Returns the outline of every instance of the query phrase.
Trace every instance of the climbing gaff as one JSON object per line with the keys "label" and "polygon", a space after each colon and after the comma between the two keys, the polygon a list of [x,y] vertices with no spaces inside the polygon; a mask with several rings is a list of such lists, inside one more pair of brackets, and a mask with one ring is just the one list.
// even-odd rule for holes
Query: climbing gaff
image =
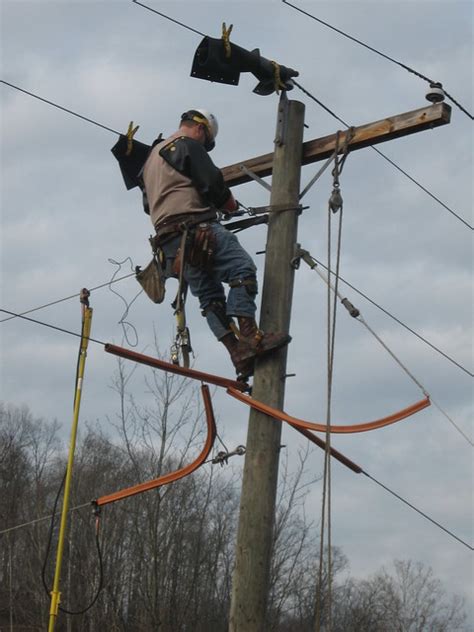
{"label": "climbing gaff", "polygon": [[196,471],[206,460],[214,444],[217,433],[214,414],[208,385],[201,384],[201,389],[204,405],[207,427],[207,436],[205,444],[202,450],[196,459],[191,463],[173,472],[161,476],[155,479],[115,492],[92,501],[93,506],[98,507],[139,494],[176,481]]}
{"label": "climbing gaff", "polygon": [[55,572],[51,597],[48,632],[53,632],[58,614],[61,594],[59,590],[60,579],[68,512],[71,483],[78,424],[86,357],[91,328],[91,323],[93,310],[89,306],[88,300],[90,293],[85,287],[80,294],[80,298],[82,310],[82,326],[78,368],[77,370],[73,417],[67,466],[65,479],[63,501],[56,559]]}
{"label": "climbing gaff", "polygon": [[203,372],[188,368],[181,367],[162,360],[141,354],[122,347],[108,343],[103,346],[105,351],[126,359],[153,367],[161,370],[204,382],[226,388],[232,388],[241,391],[248,391],[250,386],[246,383]]}
{"label": "climbing gaff", "polygon": [[[426,397],[410,406],[390,415],[371,422],[348,425],[330,425],[328,430],[332,433],[346,434],[370,431],[383,427],[404,419],[425,408],[430,405],[430,397]],[[326,432],[327,428],[326,424],[321,424],[305,421],[291,416],[285,412],[274,408],[259,401],[232,388],[228,388],[227,393],[240,401],[245,403],[253,408],[278,420],[285,421],[296,427],[321,432]]]}

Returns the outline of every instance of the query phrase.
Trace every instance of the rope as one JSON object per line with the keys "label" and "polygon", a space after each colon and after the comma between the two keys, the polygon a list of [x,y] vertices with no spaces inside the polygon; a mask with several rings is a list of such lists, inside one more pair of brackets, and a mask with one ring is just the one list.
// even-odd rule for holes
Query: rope
{"label": "rope", "polygon": [[[399,61],[387,55],[356,38],[339,29],[292,4],[286,0],[282,0],[284,3],[303,14],[313,19],[319,23],[329,28],[343,36],[401,67],[416,76],[431,84],[438,83]],[[444,94],[465,114],[474,121],[474,116],[470,113],[452,96],[443,88]]]}
{"label": "rope", "polygon": [[331,305],[331,288],[328,284],[327,301],[327,391],[326,440],[324,467],[322,505],[321,531],[320,540],[320,561],[319,566],[316,611],[316,631],[320,632],[321,626],[321,600],[324,545],[324,529],[326,498],[327,495],[328,547],[328,570],[327,631],[331,632],[332,626],[332,596],[331,505],[331,434],[330,430],[331,422],[332,387],[333,381],[336,328],[337,304],[342,236],[343,202],[340,192],[339,178],[347,157],[350,140],[353,134],[352,127],[346,136],[341,156],[338,156],[340,131],[336,133],[335,152],[335,165],[332,172],[333,178],[333,190],[328,202],[328,240],[327,247],[329,272],[331,267],[332,217],[333,213],[339,212],[339,221],[337,243],[335,280],[335,290]]}

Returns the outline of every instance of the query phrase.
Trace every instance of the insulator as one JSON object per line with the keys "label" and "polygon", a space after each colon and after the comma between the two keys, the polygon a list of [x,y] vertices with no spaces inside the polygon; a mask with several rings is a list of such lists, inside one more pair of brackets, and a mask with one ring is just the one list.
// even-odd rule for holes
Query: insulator
{"label": "insulator", "polygon": [[437,83],[430,83],[430,87],[426,94],[426,99],[432,103],[438,103],[443,102],[445,98],[445,94],[441,83],[435,82]]}

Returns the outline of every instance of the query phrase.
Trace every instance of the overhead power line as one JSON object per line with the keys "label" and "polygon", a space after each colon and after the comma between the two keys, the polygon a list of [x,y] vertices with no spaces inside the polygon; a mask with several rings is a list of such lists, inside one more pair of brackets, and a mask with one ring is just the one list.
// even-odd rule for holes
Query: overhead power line
{"label": "overhead power line", "polygon": [[[37,324],[71,335],[82,338],[82,334],[41,321],[7,310],[0,308],[0,312],[8,314],[11,316],[20,318],[27,321]],[[435,401],[431,400],[438,410],[444,415],[472,446],[473,444],[472,440],[468,437],[439,405]],[[95,343],[105,346],[106,342],[90,337],[87,339]],[[424,388],[416,379],[411,376],[424,392],[427,394]],[[404,369],[410,376],[411,374],[405,368]],[[393,354],[389,349],[389,353],[394,357]],[[388,347],[382,343],[384,347]],[[394,358],[398,361],[398,359]]]}
{"label": "overhead power line", "polygon": [[[28,310],[21,312],[18,316],[14,315],[0,320],[0,323],[8,321],[17,317],[20,317],[25,315],[66,301],[75,298],[80,297],[80,292],[68,296],[60,299],[58,299],[50,302]],[[90,292],[106,287],[125,279],[135,276],[135,272],[133,272],[121,277],[112,280],[89,289]]]}
{"label": "overhead power line", "polygon": [[[37,324],[41,325],[45,327],[65,333],[83,339],[83,337],[81,333],[74,332],[70,330],[41,321],[28,317],[19,314],[11,311],[0,308],[0,312]],[[90,337],[86,338],[90,341],[104,346],[106,343],[97,339]]]}
{"label": "overhead power line", "polygon": [[[462,217],[427,189],[400,167],[396,163],[377,148],[373,146],[369,146],[378,154],[414,183],[423,191],[455,217],[467,227],[473,231],[473,226],[470,224]],[[346,127],[350,127],[347,123],[300,84],[296,80],[292,79],[292,82],[303,92],[327,112]]]}
{"label": "overhead power line", "polygon": [[[389,61],[392,62],[418,77],[431,84],[438,83],[419,72],[399,61],[370,46],[367,44],[330,24],[312,14],[311,14],[286,0],[282,0],[283,3],[332,30],[375,53]],[[469,112],[451,95],[443,88],[444,94],[465,114],[472,120],[474,120],[474,116]]]}
{"label": "overhead power line", "polygon": [[[420,334],[411,328],[398,318],[353,285],[341,276],[340,277],[340,281],[341,281],[377,308],[419,339],[448,360],[471,377],[474,377],[474,374],[438,347],[429,341]],[[327,267],[320,261],[314,257],[312,258],[322,267],[327,271]]]}
{"label": "overhead power line", "polygon": [[204,37],[205,37],[205,34],[177,20],[172,18],[169,16],[150,7],[136,0],[132,0],[133,3],[139,5],[148,10],[174,23],[186,29]]}
{"label": "overhead power line", "polygon": [[[121,133],[90,118],[82,115],[74,111],[4,80],[0,80],[0,82],[6,85],[76,117],[86,121],[113,133],[117,135]],[[350,287],[372,303],[417,337],[458,367],[472,377],[473,373],[468,370],[447,354],[431,343],[425,338],[416,332],[356,288],[346,281],[343,281]],[[411,176],[397,165],[397,164],[376,148],[372,147],[375,151],[429,195],[437,202],[472,230],[473,227]],[[329,108],[297,82],[293,80],[294,84],[321,107],[337,120],[347,127],[350,126]],[[145,8],[168,20],[191,31],[204,36],[201,32],[150,7],[141,3],[136,0],[132,0],[132,2]],[[21,313],[23,315],[78,296],[78,293],[32,309]],[[0,321],[0,323],[11,319],[18,316],[14,315]],[[91,289],[91,291],[110,284],[110,282]],[[128,275],[112,281],[117,282],[132,275]]]}
{"label": "overhead power line", "polygon": [[48,104],[56,108],[66,112],[72,115],[118,135],[121,133],[96,121],[92,119],[79,114],[69,109],[59,105],[38,95],[28,91],[18,86],[8,82],[0,78],[0,82],[4,84],[28,95],[32,97]]}
{"label": "overhead power line", "polygon": [[[454,211],[406,172],[379,150],[374,147],[371,148],[375,151],[407,177],[421,189],[459,220],[472,230],[474,228],[458,214]],[[136,0],[132,0],[133,3],[143,7],[172,22],[186,29],[194,32],[202,36],[206,36],[203,33],[163,13],[157,11],[141,3]],[[328,112],[347,127],[350,126],[342,120],[304,88],[292,78],[292,82],[302,90],[306,94],[315,101]]]}
{"label": "overhead power line", "polygon": [[[398,494],[394,492],[371,476],[361,468],[361,472],[370,478],[384,489],[426,518],[441,529],[446,533],[470,549],[474,550],[472,546],[468,544],[446,528],[413,505]],[[43,322],[0,308],[0,312],[6,313],[43,326],[83,339],[82,333],[78,333]],[[33,524],[47,518],[42,518],[0,531],[0,535],[7,532]],[[89,337],[88,340],[95,343],[105,346],[105,342]],[[70,510],[77,509],[86,505],[81,505]]]}
{"label": "overhead power line", "polygon": [[[471,377],[474,377],[474,373],[461,364],[448,354],[409,326],[362,291],[341,276],[340,280],[358,294],[413,335],[447,360]],[[61,303],[79,297],[81,293],[75,293],[70,295],[24,311],[7,317],[0,320],[0,324],[11,320]],[[96,286],[89,289],[90,293],[136,275],[133,272]],[[327,271],[327,266],[313,256],[314,261]]]}

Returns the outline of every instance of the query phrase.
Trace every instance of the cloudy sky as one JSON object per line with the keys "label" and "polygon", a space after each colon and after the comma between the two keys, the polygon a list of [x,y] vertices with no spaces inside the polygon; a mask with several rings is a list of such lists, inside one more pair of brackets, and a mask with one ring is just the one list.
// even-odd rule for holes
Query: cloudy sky
{"label": "cloudy sky", "polygon": [[[192,58],[201,37],[129,1],[1,1],[1,79],[115,130],[125,131],[131,119],[141,126],[136,139],[149,143],[159,132],[172,133],[181,112],[192,107],[208,107],[219,117],[220,131],[213,159],[222,167],[272,150],[278,97],[253,95],[254,77],[244,74],[238,87],[209,83],[189,77]],[[19,313],[109,281],[117,268],[110,260],[147,264],[150,227],[136,191],[127,192],[110,151],[117,135],[1,84],[2,117],[1,196],[1,308]],[[341,275],[469,371],[463,371],[347,287],[342,290],[463,433],[472,438],[472,230],[369,148],[350,154],[343,173],[344,218]],[[263,55],[300,71],[299,83],[345,121],[355,126],[426,106],[426,82],[275,0],[254,2],[150,1],[148,5],[208,35],[219,37],[222,21],[233,24],[232,40],[247,49],[260,48]],[[441,412],[433,406],[409,420],[371,434],[334,437],[333,444],[367,471],[465,540],[473,542],[472,447]],[[439,82],[469,111],[473,112],[473,19],[471,2],[426,0],[362,2],[297,2],[297,5]],[[354,576],[364,576],[395,558],[420,560],[431,566],[448,590],[471,597],[472,553],[367,479],[333,464],[333,541],[345,550]],[[78,339],[16,318],[1,323],[1,400],[28,405],[35,415],[61,421],[68,436]],[[341,310],[338,315],[332,416],[335,422],[348,423],[381,417],[422,398],[419,389],[360,324]],[[472,120],[453,105],[451,124],[384,144],[378,148],[472,226]],[[288,371],[297,375],[287,382],[285,408],[290,413],[315,422],[325,420],[326,289],[317,275],[303,266],[296,274]],[[118,408],[109,384],[117,365],[99,344],[91,344],[80,420],[104,420]],[[155,330],[163,353],[167,355],[175,326],[168,298],[157,308],[142,295],[133,303],[128,318],[138,333],[137,350],[151,353]],[[331,184],[329,171],[305,198],[309,208],[299,220],[299,242],[317,258],[326,262],[326,213]],[[187,309],[198,369],[232,376],[232,366],[212,337],[191,298]],[[122,301],[106,288],[92,293],[93,337],[122,344]],[[219,391],[214,400],[220,432],[231,447],[245,442],[248,411]],[[342,125],[296,88],[289,97],[306,103],[306,140],[335,132]],[[71,331],[80,331],[80,303],[73,299],[30,315]],[[235,196],[250,207],[268,203],[267,192],[254,183],[235,188]],[[265,227],[241,233],[241,241],[252,255],[265,247]],[[301,444],[298,434],[283,430],[290,464]],[[321,488],[316,484],[308,501],[307,512],[318,522]],[[133,278],[113,286],[130,302],[139,289]],[[137,399],[144,394],[143,373],[136,371],[132,385]],[[312,473],[321,473],[323,453],[314,451],[309,464]],[[317,170],[316,164],[303,168],[303,186]],[[262,280],[263,255],[255,255]],[[119,274],[131,271],[128,263]],[[176,289],[170,282],[168,296]]]}

